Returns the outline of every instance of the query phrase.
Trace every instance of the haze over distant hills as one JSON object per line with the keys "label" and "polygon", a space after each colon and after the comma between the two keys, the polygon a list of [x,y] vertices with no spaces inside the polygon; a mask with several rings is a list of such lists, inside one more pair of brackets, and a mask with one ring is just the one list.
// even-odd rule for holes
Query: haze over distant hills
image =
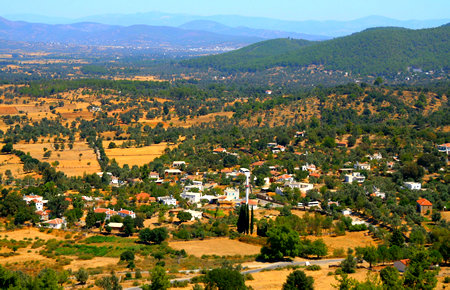
{"label": "haze over distant hills", "polygon": [[[299,33],[332,37],[342,36],[361,31],[370,27],[392,26],[403,27],[413,29],[429,28],[438,26],[450,22],[450,18],[444,19],[414,20],[398,20],[380,16],[370,16],[358,19],[347,21],[318,21],[314,20],[294,21],[290,21],[259,17],[250,17],[234,15],[221,15],[205,16],[182,14],[178,14],[159,12],[146,12],[148,13],[126,14],[114,14],[96,15],[75,19],[71,19],[56,17],[49,17],[25,14],[19,15],[2,15],[10,20],[22,20],[32,22],[38,22],[52,24],[67,24],[79,22],[94,22],[112,25],[135,25],[139,24],[177,27],[193,21],[213,21],[232,28],[241,27],[288,32],[293,33]],[[314,14],[310,17],[314,18]]]}
{"label": "haze over distant hills", "polygon": [[364,74],[394,75],[401,71],[406,71],[409,66],[426,70],[443,71],[450,71],[450,25],[448,24],[437,28],[414,30],[393,27],[389,28],[373,28],[347,36],[320,42],[313,42],[283,39],[270,40],[252,45],[232,52],[187,60],[182,62],[185,66],[201,69],[207,69],[211,68],[222,71],[233,72],[239,71],[244,72],[262,70],[277,67],[284,67],[299,68],[311,65],[322,65],[327,69]]}
{"label": "haze over distant hills", "polygon": [[263,40],[263,38],[248,36],[240,36],[219,34],[206,31],[192,30],[188,30],[174,27],[160,26],[138,25],[126,26],[110,25],[88,22],[69,24],[55,24],[55,25],[35,23],[30,23],[22,21],[11,21],[0,17],[0,39],[13,41],[30,42],[57,43],[81,45],[120,46],[160,48],[179,49],[201,48],[212,49],[219,47],[222,49],[231,49],[240,47]]}

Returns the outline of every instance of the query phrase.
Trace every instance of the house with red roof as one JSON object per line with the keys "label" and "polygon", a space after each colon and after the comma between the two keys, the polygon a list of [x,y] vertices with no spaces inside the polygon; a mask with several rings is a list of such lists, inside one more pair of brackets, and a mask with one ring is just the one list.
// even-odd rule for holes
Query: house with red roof
{"label": "house with red roof", "polygon": [[66,227],[66,222],[65,220],[60,218],[56,218],[56,219],[46,221],[42,223],[49,227],[55,229],[60,229],[64,227]]}
{"label": "house with red roof", "polygon": [[430,214],[432,211],[432,203],[426,199],[424,198],[420,198],[422,199],[417,200],[417,210],[421,215]]}
{"label": "house with red roof", "polygon": [[450,143],[444,143],[446,144],[441,144],[437,146],[438,151],[441,152],[445,153],[450,154]]}
{"label": "house with red roof", "polygon": [[409,259],[405,259],[397,261],[394,262],[394,266],[398,271],[403,273],[404,272],[405,272],[408,265],[409,265],[410,261]]}
{"label": "house with red roof", "polygon": [[113,216],[119,214],[115,211],[107,208],[95,208],[94,211],[94,213],[104,213],[106,214],[106,218],[104,219],[108,220]]}
{"label": "house with red roof", "polygon": [[132,218],[136,218],[136,214],[133,211],[122,209],[118,212],[118,215],[124,218],[128,216]]}
{"label": "house with red roof", "polygon": [[226,149],[219,147],[221,148],[217,148],[213,150],[213,152],[214,154],[225,153],[227,152]]}

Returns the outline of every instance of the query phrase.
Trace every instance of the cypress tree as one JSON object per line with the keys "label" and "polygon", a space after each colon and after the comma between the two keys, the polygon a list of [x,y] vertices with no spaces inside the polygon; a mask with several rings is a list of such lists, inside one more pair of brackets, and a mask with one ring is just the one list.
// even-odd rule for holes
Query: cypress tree
{"label": "cypress tree", "polygon": [[237,223],[237,230],[240,234],[241,233],[245,232],[245,213],[245,208],[242,206],[241,206],[239,211],[239,215]]}
{"label": "cypress tree", "polygon": [[245,233],[248,234],[249,234],[249,220],[250,222],[249,208],[248,203],[245,208]]}
{"label": "cypress tree", "polygon": [[254,224],[254,214],[253,205],[251,208],[251,213],[250,228],[250,234],[253,234]]}

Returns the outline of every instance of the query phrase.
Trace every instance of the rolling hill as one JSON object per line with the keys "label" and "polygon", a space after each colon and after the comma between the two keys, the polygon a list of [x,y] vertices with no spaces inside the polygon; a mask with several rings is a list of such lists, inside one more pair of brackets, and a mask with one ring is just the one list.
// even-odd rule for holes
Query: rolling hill
{"label": "rolling hill", "polygon": [[222,54],[192,59],[181,62],[182,65],[195,68],[211,68],[221,71],[257,71],[280,66],[285,67],[303,67],[311,65],[322,65],[327,69],[351,72],[357,74],[374,74],[385,75],[394,74],[400,71],[406,71],[409,66],[426,70],[441,70],[448,71],[450,67],[450,24],[430,29],[414,30],[393,27],[383,28],[373,28],[348,36],[320,42],[299,42],[295,40],[284,39],[270,40],[255,44],[235,51]]}
{"label": "rolling hill", "polygon": [[115,46],[144,47],[180,48],[217,47],[215,46],[228,47],[240,47],[263,40],[264,38],[241,36],[224,35],[205,31],[193,30],[187,30],[173,27],[141,25],[124,26],[110,25],[86,22],[81,23],[52,25],[19,21],[11,21],[0,17],[0,39],[12,41],[52,43],[56,43],[80,45]]}
{"label": "rolling hill", "polygon": [[240,36],[253,37],[259,37],[265,39],[286,38],[290,37],[291,38],[301,39],[315,41],[331,39],[331,37],[327,37],[322,35],[315,35],[302,33],[282,31],[278,30],[258,29],[251,28],[243,26],[236,27],[232,27],[224,25],[218,22],[207,20],[195,20],[186,23],[178,27],[180,28],[194,30],[198,30],[207,31],[220,34]]}

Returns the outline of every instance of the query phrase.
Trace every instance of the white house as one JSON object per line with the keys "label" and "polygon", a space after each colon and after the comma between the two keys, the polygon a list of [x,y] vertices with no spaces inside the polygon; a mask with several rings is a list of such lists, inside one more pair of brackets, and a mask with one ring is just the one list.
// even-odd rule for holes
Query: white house
{"label": "white house", "polygon": [[371,160],[381,160],[383,158],[381,154],[379,153],[375,153],[372,155],[367,155],[366,157],[370,158],[368,159]]}
{"label": "white house", "polygon": [[295,135],[296,138],[303,137],[305,136],[305,132],[303,131],[297,131]]}
{"label": "white house", "polygon": [[342,210],[342,214],[345,216],[348,216],[352,214],[352,211],[351,210],[347,208],[347,209]]}
{"label": "white house", "polygon": [[447,143],[439,145],[438,144],[437,148],[439,152],[441,152],[445,153],[450,154],[450,143]]}
{"label": "white house", "polygon": [[132,211],[121,209],[118,213],[118,215],[124,218],[128,216],[130,216],[132,218],[136,218],[136,214]]}
{"label": "white house", "polygon": [[286,187],[290,187],[291,189],[298,188],[302,193],[306,193],[314,188],[313,184],[308,183],[296,182],[290,181],[292,182],[287,182],[283,185]]}
{"label": "white house", "polygon": [[203,215],[203,213],[199,211],[189,210],[185,210],[185,212],[187,212],[191,214],[192,218],[191,220],[200,219],[198,220],[202,219]]}
{"label": "white house", "polygon": [[409,189],[412,190],[420,190],[421,188],[421,183],[415,182],[404,182],[404,186]]}
{"label": "white house", "polygon": [[66,222],[65,220],[60,218],[55,218],[57,219],[49,220],[42,223],[49,227],[55,229],[60,229],[64,227],[66,227]]}
{"label": "white house", "polygon": [[316,166],[314,164],[310,164],[306,163],[306,165],[304,165],[301,167],[302,171],[307,171],[312,172],[316,171]]}
{"label": "white house", "polygon": [[161,197],[158,197],[158,201],[166,205],[172,206],[176,206],[177,204],[177,203],[176,199],[172,196],[165,196]]}
{"label": "white house", "polygon": [[172,163],[172,167],[178,168],[184,165],[186,165],[186,162],[184,161],[175,161]]}
{"label": "white house", "polygon": [[175,175],[182,174],[182,171],[178,169],[166,169],[165,172],[166,175]]}
{"label": "white house", "polygon": [[356,164],[354,166],[355,169],[358,170],[370,170],[371,168],[370,164],[366,163],[362,163],[356,162]]}
{"label": "white house", "polygon": [[365,177],[363,174],[362,176],[360,172],[354,172],[351,174],[345,175],[345,183],[353,183],[355,180],[358,183],[363,183],[365,181]]}
{"label": "white house", "polygon": [[199,203],[201,199],[202,195],[200,192],[192,192],[186,191],[182,193],[181,194],[180,196],[185,199],[192,204],[197,203]]}
{"label": "white house", "polygon": [[239,189],[231,188],[226,188],[224,192],[225,199],[228,200],[235,200],[239,199]]}
{"label": "white house", "polygon": [[23,196],[23,200],[26,201],[27,204],[34,203],[35,205],[36,211],[42,211],[44,210],[44,206],[48,201],[49,200],[44,200],[42,196],[36,195],[32,194],[34,195],[27,195]]}

